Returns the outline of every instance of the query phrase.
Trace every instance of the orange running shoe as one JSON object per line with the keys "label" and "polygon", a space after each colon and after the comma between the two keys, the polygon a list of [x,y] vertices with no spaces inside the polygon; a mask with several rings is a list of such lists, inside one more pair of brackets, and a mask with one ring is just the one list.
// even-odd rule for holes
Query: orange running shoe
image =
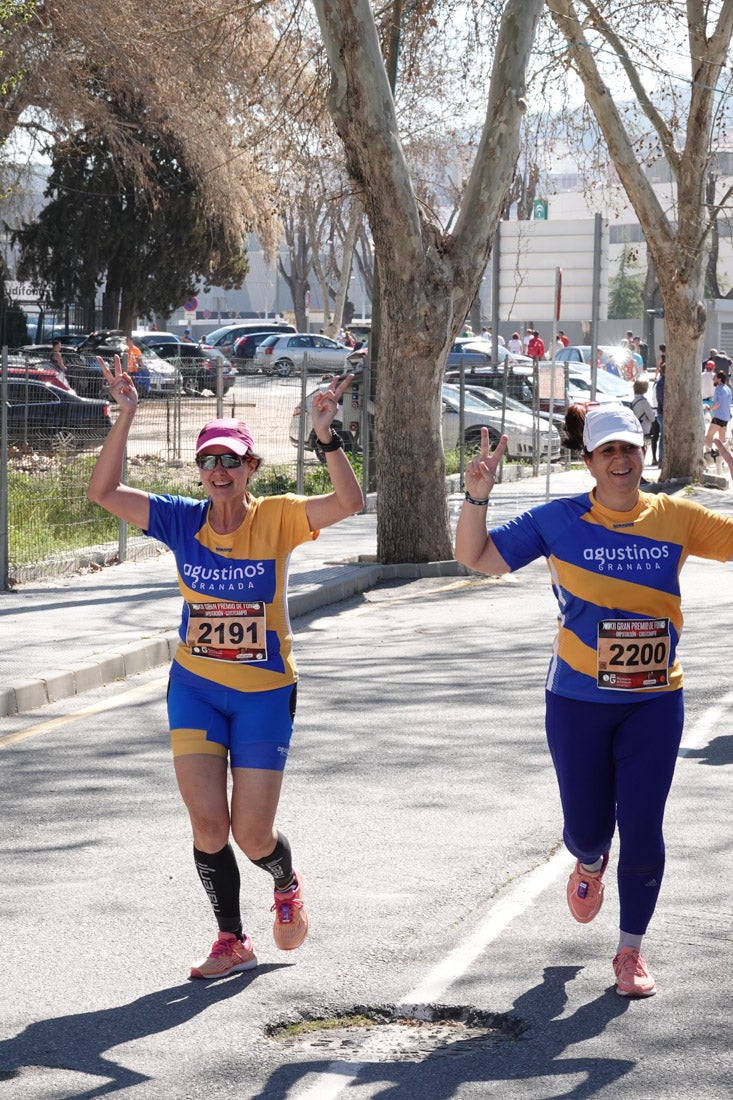
{"label": "orange running shoe", "polygon": [[293,950],[300,946],[307,935],[309,923],[307,914],[302,897],[302,879],[298,872],[294,870],[295,884],[290,889],[281,892],[276,890],[274,894],[274,903],[270,909],[276,913],[273,928],[273,934],[277,947],[282,950]]}
{"label": "orange running shoe", "polygon": [[635,997],[646,997],[654,995],[656,991],[655,981],[648,971],[646,961],[638,949],[627,947],[623,947],[613,959],[613,968],[617,979],[616,991],[620,996]]}
{"label": "orange running shoe", "polygon": [[236,936],[230,933],[220,931],[214,943],[208,956],[192,966],[190,973],[191,979],[207,979],[223,977],[233,972],[248,970],[257,967],[257,960],[254,953],[250,937],[246,935],[241,942]]}
{"label": "orange running shoe", "polygon": [[595,872],[588,872],[582,868],[580,861],[576,862],[575,870],[570,875],[567,888],[567,900],[570,911],[575,920],[581,923],[588,923],[593,920],[600,910],[603,900],[604,887],[602,879],[607,867],[609,859],[609,852],[603,855],[603,862],[600,870]]}

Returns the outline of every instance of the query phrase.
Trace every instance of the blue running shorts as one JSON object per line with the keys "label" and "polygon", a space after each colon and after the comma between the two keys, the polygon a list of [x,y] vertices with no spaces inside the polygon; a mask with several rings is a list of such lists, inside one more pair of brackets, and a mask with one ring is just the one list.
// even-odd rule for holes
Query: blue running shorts
{"label": "blue running shorts", "polygon": [[229,758],[232,769],[236,767],[283,771],[287,759],[294,721],[297,692],[297,684],[260,692],[241,692],[202,678],[174,663],[171,669],[167,700],[169,724],[174,757],[193,754],[206,754]]}

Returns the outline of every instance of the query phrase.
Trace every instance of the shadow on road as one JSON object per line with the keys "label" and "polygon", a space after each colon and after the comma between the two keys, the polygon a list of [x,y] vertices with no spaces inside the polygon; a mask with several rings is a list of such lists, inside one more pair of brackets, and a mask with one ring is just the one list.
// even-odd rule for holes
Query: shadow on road
{"label": "shadow on road", "polygon": [[76,1072],[109,1079],[104,1083],[68,1096],[68,1100],[90,1100],[144,1082],[146,1077],[105,1057],[105,1051],[140,1038],[164,1032],[184,1024],[214,1004],[247,991],[258,978],[289,964],[260,965],[255,972],[240,973],[216,982],[188,982],[147,994],[127,1004],[112,1008],[53,1018],[31,1024],[14,1038],[0,1042],[0,1083],[14,1079],[27,1067],[42,1067]]}

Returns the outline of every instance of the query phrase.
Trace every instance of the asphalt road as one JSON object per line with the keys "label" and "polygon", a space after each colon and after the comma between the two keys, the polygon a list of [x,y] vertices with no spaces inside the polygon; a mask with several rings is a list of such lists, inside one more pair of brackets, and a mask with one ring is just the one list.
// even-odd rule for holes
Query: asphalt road
{"label": "asphalt road", "polygon": [[[561,847],[559,806],[543,732],[543,681],[555,615],[544,566],[540,563],[506,579],[444,579],[384,586],[295,623],[302,684],[295,738],[279,818],[304,877],[313,933],[293,956],[277,952],[271,939],[268,880],[242,860],[244,915],[260,961],[258,970],[210,984],[187,982],[188,966],[214,939],[213,921],[193,868],[187,820],[173,783],[164,715],[164,669],[0,723],[1,813],[4,857],[3,928],[7,962],[0,993],[0,1094],[16,1100],[67,1100],[121,1094],[129,1100],[367,1100],[494,1100],[600,1097],[610,1100],[728,1099],[733,1092],[730,1009],[733,986],[733,894],[730,853],[733,692],[729,689],[727,631],[733,608],[729,567],[692,560],[683,575],[688,627],[682,650],[687,676],[687,734],[667,814],[668,875],[645,948],[660,991],[648,1001],[630,1002],[614,993],[611,968],[619,912],[612,873],[602,914],[588,927],[572,922],[563,897],[571,861]],[[284,1040],[272,1030],[306,1018],[375,1017],[394,1006],[413,1023],[301,1031]]]}

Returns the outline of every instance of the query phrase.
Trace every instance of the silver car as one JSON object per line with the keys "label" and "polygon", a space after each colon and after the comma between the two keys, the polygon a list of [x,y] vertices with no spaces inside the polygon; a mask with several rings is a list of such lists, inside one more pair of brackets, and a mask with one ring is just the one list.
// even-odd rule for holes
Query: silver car
{"label": "silver car", "polygon": [[267,374],[276,374],[282,377],[287,377],[296,372],[300,373],[305,362],[307,371],[316,373],[337,372],[343,370],[346,365],[346,361],[353,349],[323,335],[307,333],[296,333],[284,335],[273,335],[265,339],[256,349],[253,360],[253,366]]}
{"label": "silver car", "polygon": [[[487,427],[492,448],[498,443],[502,432],[502,396],[486,389],[480,398],[467,390],[464,399],[463,439],[466,446],[471,448],[480,444],[481,428]],[[534,455],[535,430],[532,414],[517,402],[508,403],[503,418],[503,432],[508,438],[506,456],[511,459],[531,459]],[[447,383],[442,386],[443,416],[443,439],[445,450],[458,448],[460,437],[460,388]],[[552,460],[559,457],[561,445],[560,434],[554,426],[549,430]],[[540,421],[540,456],[546,456],[548,449],[548,421],[544,419]]]}

